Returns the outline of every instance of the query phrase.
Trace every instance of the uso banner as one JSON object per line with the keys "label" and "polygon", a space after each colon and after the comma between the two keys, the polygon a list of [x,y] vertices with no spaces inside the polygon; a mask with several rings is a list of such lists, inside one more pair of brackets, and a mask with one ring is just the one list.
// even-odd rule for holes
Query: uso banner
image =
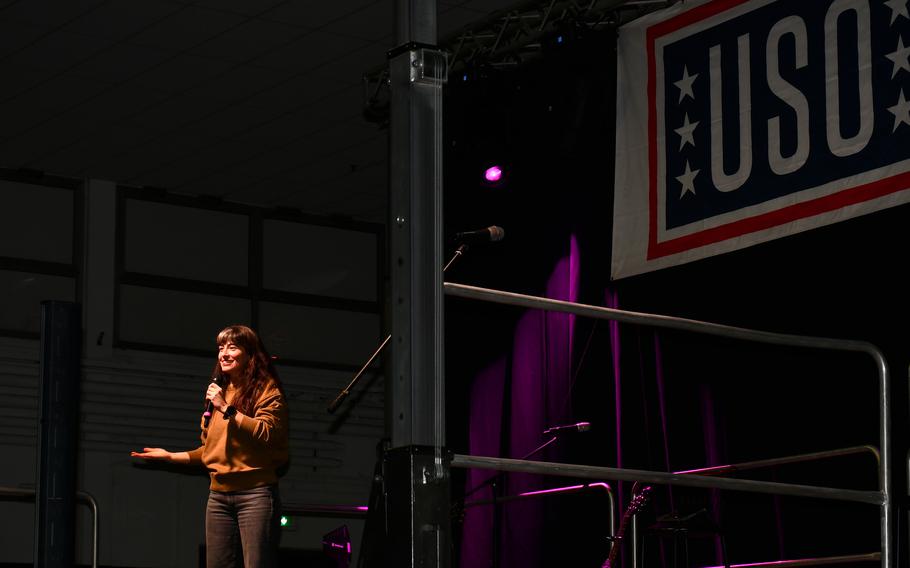
{"label": "uso banner", "polygon": [[616,279],[719,254],[901,204],[910,200],[910,19],[906,0],[691,0],[631,22],[619,29],[617,133],[612,277]]}

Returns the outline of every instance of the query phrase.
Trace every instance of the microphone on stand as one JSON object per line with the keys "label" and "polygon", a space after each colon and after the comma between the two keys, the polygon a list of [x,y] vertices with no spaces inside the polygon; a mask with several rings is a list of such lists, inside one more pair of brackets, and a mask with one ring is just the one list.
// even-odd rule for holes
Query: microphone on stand
{"label": "microphone on stand", "polygon": [[581,432],[585,432],[591,429],[591,422],[579,422],[574,424],[552,426],[543,431],[543,435],[560,435],[568,433]]}
{"label": "microphone on stand", "polygon": [[[214,408],[213,404],[211,400],[207,400],[207,404],[203,413],[204,421],[204,428],[208,428]],[[222,377],[220,373],[219,373],[212,377],[210,382],[220,386]]]}
{"label": "microphone on stand", "polygon": [[472,231],[459,232],[455,234],[455,241],[463,244],[493,242],[498,242],[504,238],[504,230],[498,226],[493,225],[484,229]]}

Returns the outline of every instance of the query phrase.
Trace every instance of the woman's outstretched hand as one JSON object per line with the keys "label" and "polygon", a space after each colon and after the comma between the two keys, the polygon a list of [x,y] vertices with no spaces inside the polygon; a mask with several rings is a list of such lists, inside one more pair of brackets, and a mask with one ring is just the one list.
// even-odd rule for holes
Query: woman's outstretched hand
{"label": "woman's outstretched hand", "polygon": [[163,448],[151,448],[145,447],[142,452],[131,451],[131,457],[136,457],[153,460],[173,461],[173,453]]}
{"label": "woman's outstretched hand", "polygon": [[163,448],[150,448],[146,447],[140,452],[134,451],[130,453],[131,457],[136,457],[151,460],[162,461],[166,461],[184,464],[190,463],[190,456],[188,452],[171,452]]}

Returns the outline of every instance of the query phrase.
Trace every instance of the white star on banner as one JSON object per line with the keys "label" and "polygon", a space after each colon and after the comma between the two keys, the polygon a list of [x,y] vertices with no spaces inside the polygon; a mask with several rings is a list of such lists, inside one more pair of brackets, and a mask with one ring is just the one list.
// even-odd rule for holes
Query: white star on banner
{"label": "white star on banner", "polygon": [[886,54],[886,57],[893,62],[892,78],[895,77],[899,69],[902,69],[910,72],[910,47],[904,47],[901,36],[898,39],[898,44],[895,51],[889,54]]}
{"label": "white star on banner", "polygon": [[906,100],[902,89],[901,89],[898,101],[894,106],[888,107],[888,111],[892,113],[895,117],[894,125],[892,132],[896,131],[901,122],[910,126],[910,103]]}
{"label": "white star on banner", "polygon": [[679,104],[683,101],[686,96],[688,96],[694,100],[693,84],[694,80],[698,77],[698,73],[690,76],[688,73],[687,66],[684,66],[684,72],[682,78],[678,81],[674,82],[675,86],[680,89]]}
{"label": "white star on banner", "polygon": [[694,135],[694,130],[700,122],[690,123],[689,118],[687,113],[685,113],[683,125],[679,128],[674,130],[681,138],[680,145],[680,151],[684,148],[686,143],[690,143],[693,147],[695,146]]}
{"label": "white star on banner", "polygon": [[694,195],[695,194],[694,183],[694,179],[701,170],[691,170],[688,160],[686,161],[685,172],[680,176],[675,177],[682,185],[682,189],[680,195],[680,200],[684,197],[686,193],[690,192]]}
{"label": "white star on banner", "polygon": [[898,16],[902,16],[910,20],[910,13],[908,15],[907,0],[887,0],[883,3],[892,11],[890,23],[889,25],[894,23]]}

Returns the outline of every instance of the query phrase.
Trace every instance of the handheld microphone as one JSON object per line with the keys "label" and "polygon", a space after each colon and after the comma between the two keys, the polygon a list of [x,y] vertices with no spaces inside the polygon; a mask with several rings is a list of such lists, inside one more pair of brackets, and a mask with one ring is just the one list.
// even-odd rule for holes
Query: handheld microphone
{"label": "handheld microphone", "polygon": [[[207,402],[203,414],[203,418],[204,428],[207,428],[209,424],[214,408],[213,404],[211,400],[207,400]],[[217,374],[212,377],[210,382],[216,384],[220,386],[221,382],[221,374]]]}
{"label": "handheld microphone", "polygon": [[504,230],[498,226],[493,225],[484,229],[472,231],[461,232],[455,233],[455,241],[462,243],[471,243],[496,242],[504,239]]}
{"label": "handheld microphone", "polygon": [[543,431],[543,435],[558,435],[573,432],[585,432],[591,429],[591,422],[579,422],[575,424],[553,426]]}

